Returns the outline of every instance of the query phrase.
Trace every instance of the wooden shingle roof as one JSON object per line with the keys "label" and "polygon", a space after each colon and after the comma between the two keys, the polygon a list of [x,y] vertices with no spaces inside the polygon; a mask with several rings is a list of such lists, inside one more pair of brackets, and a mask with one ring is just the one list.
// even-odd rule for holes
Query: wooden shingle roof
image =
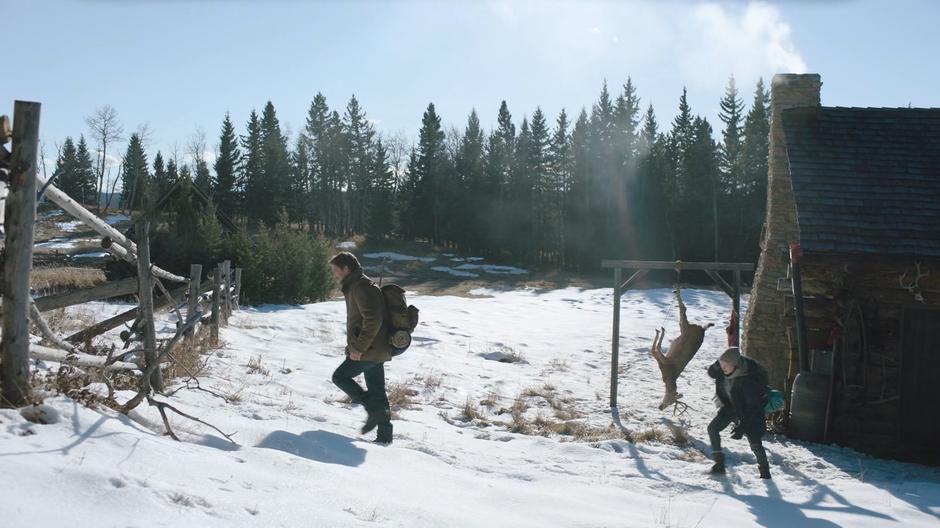
{"label": "wooden shingle roof", "polygon": [[801,244],[804,250],[812,252],[869,254],[922,257],[940,257],[940,109],[806,107],[785,110],[782,115],[791,175],[798,216]]}

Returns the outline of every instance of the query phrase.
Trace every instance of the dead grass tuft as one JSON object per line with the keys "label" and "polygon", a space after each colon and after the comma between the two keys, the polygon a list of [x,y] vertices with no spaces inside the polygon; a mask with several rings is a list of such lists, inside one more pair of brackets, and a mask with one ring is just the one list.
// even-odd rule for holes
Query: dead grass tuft
{"label": "dead grass tuft", "polygon": [[94,268],[63,266],[45,266],[32,269],[30,276],[31,287],[34,291],[49,292],[80,288],[86,288],[96,286],[107,282],[103,270]]}
{"label": "dead grass tuft", "polygon": [[460,418],[465,421],[470,422],[476,420],[481,420],[484,418],[483,414],[479,411],[479,407],[474,402],[472,398],[468,396],[461,410]]}
{"label": "dead grass tuft", "polygon": [[388,399],[392,412],[410,409],[415,405],[414,397],[420,393],[411,387],[407,382],[389,383],[387,387]]}
{"label": "dead grass tuft", "polygon": [[253,357],[249,359],[247,366],[247,374],[259,374],[263,376],[268,376],[269,372],[267,368],[263,366],[260,355],[256,358]]}

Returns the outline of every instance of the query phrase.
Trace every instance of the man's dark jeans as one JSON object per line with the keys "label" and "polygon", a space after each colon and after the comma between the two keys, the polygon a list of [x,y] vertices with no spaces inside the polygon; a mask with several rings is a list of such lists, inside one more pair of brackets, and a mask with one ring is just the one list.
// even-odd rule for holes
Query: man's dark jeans
{"label": "man's dark jeans", "polygon": [[[352,402],[362,404],[370,414],[383,410],[389,410],[389,405],[385,388],[385,381],[384,362],[354,361],[348,358],[335,370],[332,376],[333,383],[349,396]],[[363,373],[367,389],[363,389],[353,378]]]}
{"label": "man's dark jeans", "polygon": [[[716,416],[710,423],[707,428],[713,452],[720,453],[722,449],[721,445],[720,432],[733,422],[735,421],[735,413],[730,407],[726,406],[721,408]],[[751,449],[754,454],[759,465],[766,466],[768,464],[766,452],[762,444],[763,430],[759,431],[746,431],[746,435]]]}

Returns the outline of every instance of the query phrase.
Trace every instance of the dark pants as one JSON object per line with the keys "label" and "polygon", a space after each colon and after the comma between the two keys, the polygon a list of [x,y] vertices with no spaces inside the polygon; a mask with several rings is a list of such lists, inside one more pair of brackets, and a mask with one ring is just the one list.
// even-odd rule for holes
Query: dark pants
{"label": "dark pants", "polygon": [[[721,452],[721,445],[720,432],[724,430],[729,425],[734,422],[736,417],[732,408],[726,406],[721,408],[716,416],[709,424],[707,429],[713,452],[717,453]],[[768,465],[767,456],[762,444],[763,429],[759,431],[751,431],[745,432],[751,449],[756,458],[758,465],[764,466]]]}
{"label": "dark pants", "polygon": [[[368,413],[373,414],[381,411],[389,411],[389,405],[385,388],[385,380],[384,363],[380,362],[356,361],[347,358],[335,371],[332,376],[333,383],[349,396],[353,403],[358,403],[363,405]],[[363,373],[367,390],[363,389],[353,378]],[[390,421],[386,418],[382,420],[380,424],[386,424]],[[388,417],[390,413],[384,412],[383,416]]]}

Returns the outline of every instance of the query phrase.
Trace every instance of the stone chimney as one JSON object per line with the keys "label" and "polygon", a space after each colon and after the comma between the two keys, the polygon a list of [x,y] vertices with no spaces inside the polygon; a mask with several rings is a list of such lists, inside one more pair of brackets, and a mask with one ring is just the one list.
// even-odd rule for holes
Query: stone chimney
{"label": "stone chimney", "polygon": [[769,144],[767,207],[761,243],[761,252],[743,326],[742,350],[746,355],[754,358],[767,368],[771,385],[779,389],[783,389],[788,372],[790,349],[785,321],[784,304],[785,291],[777,291],[778,279],[786,277],[789,261],[789,244],[799,242],[799,229],[786,148],[782,119],[783,110],[796,107],[820,106],[821,77],[817,74],[776,74],[772,81]]}

